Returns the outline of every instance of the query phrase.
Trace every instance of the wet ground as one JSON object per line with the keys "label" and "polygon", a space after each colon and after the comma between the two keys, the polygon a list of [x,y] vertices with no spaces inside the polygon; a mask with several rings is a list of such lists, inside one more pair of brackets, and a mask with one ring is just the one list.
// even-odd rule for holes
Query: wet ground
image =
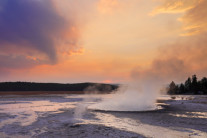
{"label": "wet ground", "polygon": [[68,137],[88,137],[92,138],[111,137],[166,137],[207,137],[207,96],[163,96],[158,100],[158,104],[163,107],[163,109],[154,111],[142,112],[110,112],[87,110],[87,106],[91,105],[99,101],[104,96],[100,95],[95,96],[87,95],[45,95],[15,96],[9,95],[11,96],[0,96],[0,137],[27,137]]}

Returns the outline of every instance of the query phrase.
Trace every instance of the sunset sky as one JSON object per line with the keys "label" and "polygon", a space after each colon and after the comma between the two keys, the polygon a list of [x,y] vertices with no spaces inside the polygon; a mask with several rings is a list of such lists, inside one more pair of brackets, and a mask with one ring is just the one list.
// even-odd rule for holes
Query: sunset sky
{"label": "sunset sky", "polygon": [[170,80],[174,79],[178,81],[183,81],[189,76],[196,74],[200,77],[207,76],[207,0],[0,0],[0,81],[22,81],[45,82],[59,82],[63,83],[86,82],[124,83],[135,77],[142,77],[150,76],[166,78]]}

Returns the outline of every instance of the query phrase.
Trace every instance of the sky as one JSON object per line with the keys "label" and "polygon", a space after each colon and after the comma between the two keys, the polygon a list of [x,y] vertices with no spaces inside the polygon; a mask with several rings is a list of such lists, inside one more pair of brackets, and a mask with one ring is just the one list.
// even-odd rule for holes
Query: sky
{"label": "sky", "polygon": [[37,0],[0,0],[0,81],[21,81],[44,82],[56,82],[65,83],[88,82],[115,83],[124,83],[129,81],[133,78],[139,78],[152,76],[155,78],[161,78],[167,81],[173,80],[182,81],[195,73],[199,77],[207,76],[207,14],[207,0],[120,0]]}

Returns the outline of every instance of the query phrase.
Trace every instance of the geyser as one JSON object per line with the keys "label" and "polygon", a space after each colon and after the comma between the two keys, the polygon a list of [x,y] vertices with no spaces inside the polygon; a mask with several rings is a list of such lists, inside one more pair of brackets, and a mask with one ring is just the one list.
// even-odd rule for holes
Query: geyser
{"label": "geyser", "polygon": [[114,94],[111,94],[110,97],[106,98],[103,98],[101,102],[94,104],[89,106],[88,109],[96,110],[111,111],[149,111],[158,109],[158,107],[156,105],[156,99],[158,96],[158,89],[156,89],[155,85],[150,85],[148,84],[142,85],[142,87],[137,86],[137,84],[131,84],[123,86]]}

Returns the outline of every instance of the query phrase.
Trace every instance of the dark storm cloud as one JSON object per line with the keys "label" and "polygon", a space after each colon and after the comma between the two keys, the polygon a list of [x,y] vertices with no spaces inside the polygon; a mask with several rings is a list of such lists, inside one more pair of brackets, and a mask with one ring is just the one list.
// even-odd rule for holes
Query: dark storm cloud
{"label": "dark storm cloud", "polygon": [[0,55],[0,69],[1,67],[9,69],[25,68],[30,67],[37,65],[44,63],[43,62],[42,60],[36,59],[35,60],[31,58],[23,56],[23,55],[14,56],[12,55]]}
{"label": "dark storm cloud", "polygon": [[[0,51],[6,47],[7,50],[11,46],[15,46],[17,51],[19,47],[23,47],[36,50],[44,54],[46,54],[53,64],[56,60],[57,56],[55,46],[55,42],[54,40],[64,28],[65,20],[57,14],[51,0],[1,0],[0,3]],[[10,61],[12,62],[11,56]]]}

